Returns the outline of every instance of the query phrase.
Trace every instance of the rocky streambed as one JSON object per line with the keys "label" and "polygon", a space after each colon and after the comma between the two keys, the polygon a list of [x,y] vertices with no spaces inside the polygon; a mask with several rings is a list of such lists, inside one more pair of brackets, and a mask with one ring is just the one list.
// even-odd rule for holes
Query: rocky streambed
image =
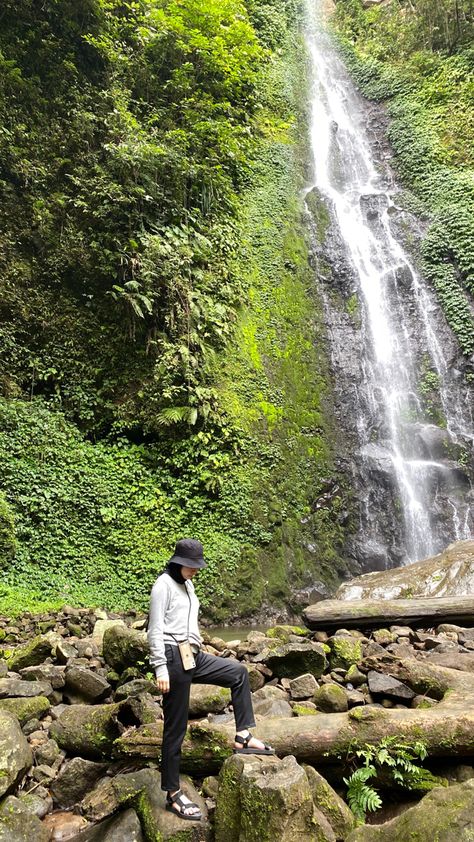
{"label": "rocky streambed", "polygon": [[[159,770],[162,727],[160,698],[148,666],[144,620],[135,615],[119,616],[65,606],[58,615],[24,616],[14,621],[0,620],[0,842],[71,840],[78,842],[148,842],[202,840],[221,842],[308,842],[376,840],[473,840],[474,824],[474,629],[444,622],[434,627],[398,623],[377,627],[372,610],[370,628],[313,630],[281,625],[231,642],[206,635],[206,651],[243,661],[248,668],[257,722],[255,733],[274,744],[278,757],[232,756],[234,726],[228,690],[199,684],[192,688],[189,731],[183,746],[183,788],[202,807],[202,822],[185,822],[165,810]],[[425,771],[404,789],[389,770],[378,770],[374,785],[397,817],[383,823],[389,812],[374,814],[377,823],[359,827],[345,800],[347,776],[356,768],[358,748],[389,738],[426,746]]]}

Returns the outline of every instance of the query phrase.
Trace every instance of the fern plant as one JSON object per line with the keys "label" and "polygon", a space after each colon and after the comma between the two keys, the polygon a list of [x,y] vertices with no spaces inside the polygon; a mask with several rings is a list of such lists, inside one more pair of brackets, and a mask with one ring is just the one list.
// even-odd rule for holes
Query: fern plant
{"label": "fern plant", "polygon": [[394,782],[408,789],[418,789],[427,771],[415,763],[416,759],[424,760],[428,754],[424,742],[416,741],[412,745],[399,741],[397,737],[387,737],[382,739],[378,745],[366,744],[364,748],[356,751],[352,759],[353,763],[363,759],[363,765],[354,771],[349,778],[343,779],[348,788],[347,793],[347,800],[350,808],[359,822],[364,823],[367,812],[374,812],[382,806],[382,800],[375,788],[367,783],[370,779],[375,778],[383,767],[388,767]]}

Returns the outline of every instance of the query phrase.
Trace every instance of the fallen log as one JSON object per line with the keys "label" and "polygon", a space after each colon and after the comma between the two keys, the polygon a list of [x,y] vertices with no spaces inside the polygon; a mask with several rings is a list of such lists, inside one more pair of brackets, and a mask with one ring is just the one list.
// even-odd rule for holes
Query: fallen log
{"label": "fallen log", "polygon": [[311,630],[321,629],[381,627],[392,624],[433,626],[445,622],[460,624],[474,625],[474,600],[470,597],[441,597],[437,598],[424,598],[385,600],[359,600],[355,601],[325,600],[307,607],[303,612],[304,621]]}
{"label": "fallen log", "polygon": [[[422,740],[431,756],[474,756],[474,675],[433,665],[413,659],[388,664],[371,658],[365,662],[367,667],[388,673],[407,683],[416,691],[443,700],[431,709],[387,709],[371,706],[354,708],[347,713],[318,714],[314,716],[270,718],[259,721],[253,733],[274,746],[279,756],[294,755],[298,761],[313,764],[328,763],[367,743],[377,743],[382,737],[396,736],[406,741]],[[182,771],[198,775],[215,773],[231,753],[235,728],[233,724],[213,724],[204,721],[190,724],[183,746],[182,757]],[[143,726],[126,734],[114,742],[117,757],[159,758],[162,734],[162,723]]]}

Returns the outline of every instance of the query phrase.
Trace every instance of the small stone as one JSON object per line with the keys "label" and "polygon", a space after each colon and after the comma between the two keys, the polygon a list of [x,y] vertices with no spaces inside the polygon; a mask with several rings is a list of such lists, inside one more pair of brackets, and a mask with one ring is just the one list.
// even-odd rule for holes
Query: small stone
{"label": "small stone", "polygon": [[56,657],[57,661],[61,664],[66,664],[69,660],[78,656],[78,652],[76,648],[71,644],[65,640],[61,640],[56,647]]}
{"label": "small stone", "polygon": [[42,696],[49,698],[53,691],[50,683],[42,681],[25,681],[18,679],[5,678],[0,680],[0,698],[29,698],[37,696]]}
{"label": "small stone", "polygon": [[314,696],[314,702],[319,711],[330,713],[333,712],[344,712],[348,710],[348,699],[346,691],[338,685],[334,684],[326,684],[318,688]]}
{"label": "small stone", "polygon": [[416,695],[411,702],[411,707],[416,708],[427,709],[433,707],[438,704],[437,700],[431,698],[426,696],[420,695]]}
{"label": "small stone", "polygon": [[52,810],[53,805],[53,801],[50,796],[42,797],[36,794],[37,790],[32,793],[22,793],[17,797],[25,812],[36,816],[40,819],[43,819],[46,814]]}
{"label": "small stone", "polygon": [[30,666],[20,670],[20,675],[23,680],[36,680],[49,682],[54,690],[61,689],[65,685],[64,667],[56,666],[52,664],[41,664],[39,665]]}
{"label": "small stone", "polygon": [[388,630],[389,629],[376,629],[372,634],[373,640],[377,643],[383,646],[391,643],[395,643],[397,639],[396,633]]}
{"label": "small stone", "polygon": [[359,687],[366,682],[366,675],[355,665],[351,665],[351,666],[345,675],[345,681],[352,684],[354,688],[355,687]]}
{"label": "small stone", "polygon": [[367,675],[370,692],[374,694],[382,694],[393,698],[410,700],[414,698],[415,694],[413,690],[398,680],[388,675],[371,670]]}
{"label": "small stone", "polygon": [[88,822],[81,816],[66,812],[57,812],[46,816],[43,822],[44,827],[50,834],[51,842],[61,842],[72,838],[87,826]]}
{"label": "small stone", "polygon": [[318,687],[316,680],[312,674],[307,673],[289,681],[291,698],[296,700],[303,699],[307,699],[312,698]]}
{"label": "small stone", "polygon": [[56,742],[49,738],[43,745],[37,747],[34,753],[35,755],[35,760],[38,765],[45,765],[52,766],[59,756],[60,754],[60,750]]}
{"label": "small stone", "polygon": [[37,782],[42,783],[48,784],[55,776],[55,770],[51,766],[44,764],[37,766],[32,770],[32,776]]}

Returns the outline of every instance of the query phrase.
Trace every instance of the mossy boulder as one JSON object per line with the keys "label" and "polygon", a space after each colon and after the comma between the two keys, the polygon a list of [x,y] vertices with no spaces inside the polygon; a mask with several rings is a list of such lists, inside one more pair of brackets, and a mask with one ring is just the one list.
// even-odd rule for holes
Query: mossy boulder
{"label": "mossy boulder", "polygon": [[9,670],[17,672],[26,667],[35,666],[41,664],[51,655],[52,647],[50,640],[40,635],[23,645],[18,646],[13,653],[7,660]]}
{"label": "mossy boulder", "polygon": [[374,826],[365,825],[351,832],[345,842],[409,842],[463,842],[472,842],[474,835],[474,779],[448,788],[440,787],[435,789],[423,798],[418,804],[392,820],[382,825]]}
{"label": "mossy boulder", "polygon": [[308,634],[308,630],[299,626],[285,625],[278,625],[268,629],[266,632],[266,637],[271,638],[276,638],[284,642],[288,642],[290,636],[294,635],[300,637],[304,637]]}
{"label": "mossy boulder", "polygon": [[346,691],[340,686],[336,684],[323,684],[314,694],[313,700],[319,710],[328,713],[338,713],[348,711],[348,699]]}
{"label": "mossy boulder", "polygon": [[213,685],[201,684],[193,684],[191,687],[189,709],[189,714],[191,718],[200,718],[205,716],[209,713],[222,713],[231,700],[231,693],[230,689]]}
{"label": "mossy boulder", "polygon": [[349,832],[355,827],[356,823],[354,815],[342,798],[337,794],[327,781],[317,770],[310,766],[303,766],[307,776],[315,806],[323,813],[334,831],[337,840],[344,840]]}
{"label": "mossy boulder", "polygon": [[0,700],[0,710],[5,710],[16,716],[22,726],[27,722],[33,719],[40,719],[50,710],[50,702],[45,696],[37,696],[32,698],[13,698]]}
{"label": "mossy boulder", "polygon": [[149,652],[146,634],[120,625],[115,625],[106,629],[104,633],[102,646],[103,654],[106,663],[116,671],[121,672],[126,668],[131,666],[136,667],[138,663],[144,666],[148,663],[148,652]]}
{"label": "mossy boulder", "polygon": [[0,842],[34,842],[49,842],[50,838],[50,832],[37,817],[26,812],[16,812],[12,811],[7,815],[0,815]]}
{"label": "mossy boulder", "polygon": [[5,710],[0,710],[0,796],[12,790],[21,780],[26,772],[31,766],[33,762],[32,752],[26,738],[22,732],[17,718]]}
{"label": "mossy boulder", "polygon": [[341,635],[330,638],[328,642],[331,650],[330,661],[331,669],[342,668],[348,670],[352,665],[356,665],[362,661],[363,656],[362,645],[361,641],[354,637]]}
{"label": "mossy boulder", "polygon": [[216,811],[215,838],[216,842],[297,842],[303,839],[307,842],[335,842],[336,837],[324,816],[315,809],[309,784],[305,772],[289,754],[282,761],[275,757],[233,756],[226,761],[220,772]]}
{"label": "mossy boulder", "polygon": [[123,730],[123,726],[120,720],[120,715],[123,711],[125,721],[130,725],[126,712],[130,710],[127,701],[122,703],[98,705],[93,706],[78,704],[67,707],[58,719],[51,724],[50,734],[60,747],[73,755],[95,760],[110,757],[114,741],[119,737]]}
{"label": "mossy boulder", "polygon": [[295,678],[305,673],[310,673],[317,678],[323,674],[328,666],[323,646],[324,645],[307,640],[283,644],[270,652],[267,659],[267,665],[277,677]]}

